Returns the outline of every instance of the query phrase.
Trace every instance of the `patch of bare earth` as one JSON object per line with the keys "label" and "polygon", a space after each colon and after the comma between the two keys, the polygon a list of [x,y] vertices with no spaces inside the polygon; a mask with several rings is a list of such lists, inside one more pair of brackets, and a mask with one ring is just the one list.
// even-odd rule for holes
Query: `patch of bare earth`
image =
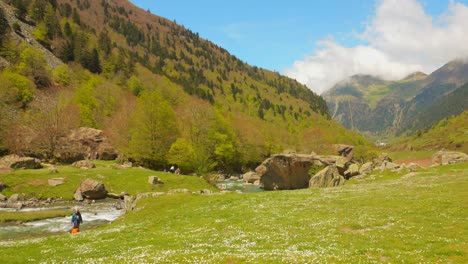
{"label": "patch of bare earth", "polygon": [[394,161],[396,162],[394,163],[401,164],[399,165],[404,164],[409,165],[407,164],[413,163],[417,164],[423,167],[428,167],[430,166],[432,162],[432,158],[420,158],[418,159],[407,159]]}
{"label": "patch of bare earth", "polygon": [[13,170],[9,168],[0,168],[0,174],[6,174],[12,172]]}

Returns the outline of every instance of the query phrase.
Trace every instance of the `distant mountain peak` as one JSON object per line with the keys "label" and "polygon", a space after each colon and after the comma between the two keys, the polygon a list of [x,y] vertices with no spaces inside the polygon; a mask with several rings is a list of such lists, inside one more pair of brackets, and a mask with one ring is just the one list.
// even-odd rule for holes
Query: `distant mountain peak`
{"label": "distant mountain peak", "polygon": [[415,81],[425,79],[428,75],[425,73],[418,71],[413,73],[412,73],[408,75],[400,81]]}

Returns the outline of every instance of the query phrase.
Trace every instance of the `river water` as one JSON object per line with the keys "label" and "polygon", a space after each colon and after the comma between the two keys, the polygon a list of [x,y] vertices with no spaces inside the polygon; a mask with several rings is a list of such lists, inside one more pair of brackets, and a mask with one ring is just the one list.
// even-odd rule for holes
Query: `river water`
{"label": "river water", "polygon": [[216,184],[219,189],[222,190],[232,191],[240,193],[252,193],[264,191],[259,187],[261,186],[250,184],[246,184],[241,180],[228,180],[230,179],[226,180],[220,181]]}
{"label": "river water", "polygon": [[[66,210],[70,210],[70,215],[66,217],[60,217],[22,223],[6,223],[0,224],[0,240],[4,240],[38,237],[46,235],[60,234],[67,233],[72,227],[71,220],[71,216],[75,207],[79,208],[82,215],[83,221],[80,227],[80,231],[91,229],[110,223],[118,218],[124,211],[116,209],[114,200],[113,202],[107,201],[102,201],[91,204],[79,204],[73,203],[55,206],[36,208],[26,208],[19,210],[22,211],[49,210],[53,209]],[[0,210],[16,211],[13,209],[7,209],[1,208]]]}

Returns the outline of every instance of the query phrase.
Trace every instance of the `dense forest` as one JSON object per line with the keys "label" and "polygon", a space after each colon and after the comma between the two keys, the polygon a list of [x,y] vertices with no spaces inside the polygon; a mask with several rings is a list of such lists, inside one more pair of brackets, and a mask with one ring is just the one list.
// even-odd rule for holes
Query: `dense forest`
{"label": "dense forest", "polygon": [[122,159],[130,159],[148,167],[161,168],[169,164],[178,164],[184,171],[201,173],[214,170],[239,171],[253,167],[271,154],[286,151],[330,153],[332,143],[356,144],[358,157],[372,155],[371,147],[365,139],[331,120],[325,101],[303,85],[278,73],[248,65],[221,48],[173,21],[152,14],[136,7],[127,1],[51,0],[13,0],[1,2],[0,10],[0,152],[34,155],[53,161],[59,161],[56,151],[59,140],[73,128],[88,127],[102,129],[119,152]]}

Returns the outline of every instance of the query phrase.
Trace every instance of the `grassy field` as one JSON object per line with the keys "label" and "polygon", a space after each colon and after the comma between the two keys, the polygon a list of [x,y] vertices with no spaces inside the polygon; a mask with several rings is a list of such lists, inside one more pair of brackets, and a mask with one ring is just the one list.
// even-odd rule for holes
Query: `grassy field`
{"label": "grassy field", "polygon": [[0,256],[7,256],[8,263],[43,262],[49,263],[66,262],[102,263],[336,263],[468,263],[468,210],[468,182],[467,163],[427,169],[416,173],[402,172],[370,175],[363,179],[354,179],[342,187],[322,189],[311,189],[243,194],[190,195],[183,194],[141,199],[135,210],[107,226],[73,235],[68,235],[13,241],[0,241]]}
{"label": "grassy field", "polygon": [[[0,180],[10,187],[2,191],[2,194],[9,196],[15,193],[24,194],[26,198],[34,197],[37,198],[56,198],[61,197],[66,200],[72,200],[74,192],[83,180],[87,178],[92,178],[104,183],[108,192],[116,193],[127,192],[133,195],[144,192],[164,192],[172,189],[181,188],[186,188],[193,191],[197,191],[203,189],[215,190],[215,188],[208,184],[203,180],[197,177],[178,175],[163,172],[159,172],[141,168],[134,168],[120,169],[114,167],[112,162],[98,161],[95,169],[84,170],[68,166],[57,166],[59,173],[51,173],[47,168],[36,170],[16,170],[11,173],[5,174],[0,174]],[[53,187],[48,185],[48,180],[53,178],[65,178],[65,184]],[[157,176],[165,183],[161,185],[152,185],[148,183],[148,176]]]}

